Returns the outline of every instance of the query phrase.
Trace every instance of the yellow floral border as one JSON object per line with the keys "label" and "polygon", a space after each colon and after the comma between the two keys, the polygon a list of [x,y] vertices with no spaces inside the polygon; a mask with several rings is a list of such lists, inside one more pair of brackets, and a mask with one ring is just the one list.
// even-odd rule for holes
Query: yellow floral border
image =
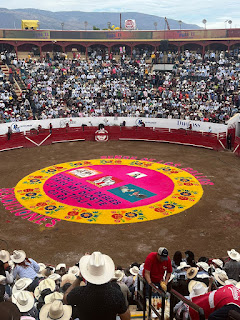
{"label": "yellow floral border", "polygon": [[[191,207],[199,201],[203,194],[203,190],[201,185],[197,179],[192,175],[185,171],[175,167],[149,161],[122,159],[94,159],[92,160],[85,160],[63,163],[38,170],[25,177],[19,181],[14,190],[17,199],[21,205],[34,212],[63,220],[81,223],[108,224],[119,224],[140,222],[158,219],[175,214],[179,213]],[[71,169],[82,167],[88,167],[94,165],[125,165],[145,168],[160,172],[164,174],[173,181],[174,185],[173,192],[169,196],[162,200],[145,206],[140,206],[128,209],[107,210],[103,209],[99,210],[93,210],[67,205],[54,200],[45,194],[43,187],[44,183],[51,177],[61,172]]]}

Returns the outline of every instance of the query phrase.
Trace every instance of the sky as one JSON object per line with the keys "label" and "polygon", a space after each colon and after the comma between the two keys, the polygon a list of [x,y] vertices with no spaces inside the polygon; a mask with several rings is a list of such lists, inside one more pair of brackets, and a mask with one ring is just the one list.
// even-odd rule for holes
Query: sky
{"label": "sky", "polygon": [[39,1],[25,0],[20,2],[19,0],[10,0],[6,1],[0,0],[0,8],[15,9],[32,8],[53,11],[75,11],[98,12],[136,12],[145,13],[182,21],[186,23],[192,23],[203,27],[202,19],[207,19],[206,27],[207,29],[214,28],[230,28],[228,21],[232,21],[231,28],[240,28],[240,0],[154,0],[103,0],[57,0],[43,0]]}

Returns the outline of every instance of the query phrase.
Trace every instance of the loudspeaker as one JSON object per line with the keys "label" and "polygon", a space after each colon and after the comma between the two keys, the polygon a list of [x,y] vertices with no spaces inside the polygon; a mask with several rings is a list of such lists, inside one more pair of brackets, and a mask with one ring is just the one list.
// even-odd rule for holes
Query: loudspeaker
{"label": "loudspeaker", "polygon": [[168,50],[168,42],[170,41],[166,40],[161,40],[160,43],[160,51],[162,51],[163,52]]}

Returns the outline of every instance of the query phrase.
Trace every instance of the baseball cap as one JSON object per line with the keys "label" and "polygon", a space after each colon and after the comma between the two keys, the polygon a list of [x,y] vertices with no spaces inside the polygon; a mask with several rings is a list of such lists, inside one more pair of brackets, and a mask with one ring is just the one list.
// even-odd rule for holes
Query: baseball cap
{"label": "baseball cap", "polygon": [[158,249],[158,253],[161,257],[161,260],[165,260],[164,261],[168,260],[168,251],[165,247],[161,247]]}

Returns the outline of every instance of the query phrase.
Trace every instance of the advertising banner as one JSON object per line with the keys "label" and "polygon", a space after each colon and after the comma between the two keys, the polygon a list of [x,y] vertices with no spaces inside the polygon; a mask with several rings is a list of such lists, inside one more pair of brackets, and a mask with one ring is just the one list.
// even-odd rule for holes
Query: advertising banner
{"label": "advertising banner", "polygon": [[128,30],[135,30],[136,28],[136,21],[131,19],[127,19],[129,20],[125,20],[125,29]]}
{"label": "advertising banner", "polygon": [[6,134],[10,125],[12,132],[24,132],[29,131],[34,128],[37,129],[40,124],[44,130],[45,129],[49,128],[49,124],[52,123],[53,128],[65,128],[67,123],[71,127],[79,127],[83,124],[89,126],[97,126],[100,124],[104,124],[105,126],[109,126],[120,125],[124,121],[126,122],[126,126],[132,127],[135,126],[139,126],[140,120],[144,123],[146,127],[162,128],[175,129],[188,129],[191,122],[192,127],[192,131],[209,132],[209,127],[211,127],[211,132],[214,133],[223,132],[227,132],[227,125],[197,121],[186,120],[172,119],[147,118],[127,117],[83,117],[79,118],[78,117],[74,118],[60,118],[56,119],[36,120],[22,121],[18,122],[6,123],[0,124],[0,134]]}

